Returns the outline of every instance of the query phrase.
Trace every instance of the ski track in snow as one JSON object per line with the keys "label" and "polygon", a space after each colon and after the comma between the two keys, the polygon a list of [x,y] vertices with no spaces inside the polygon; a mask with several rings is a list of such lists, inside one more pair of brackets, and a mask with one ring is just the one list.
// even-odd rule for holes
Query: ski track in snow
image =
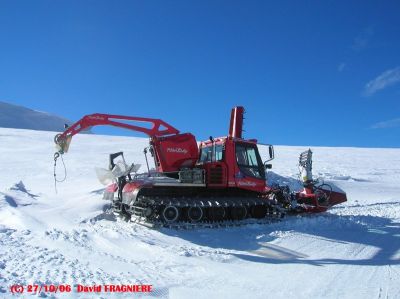
{"label": "ski track in snow", "polygon": [[[152,284],[155,290],[150,294],[134,294],[133,298],[267,298],[400,298],[400,149],[327,148],[314,147],[314,172],[317,177],[347,192],[349,201],[333,208],[327,213],[302,217],[288,217],[279,223],[215,229],[175,230],[167,229],[154,230],[116,218],[109,211],[109,203],[101,199],[103,187],[97,181],[93,167],[106,167],[109,153],[123,150],[127,161],[145,165],[142,149],[148,144],[145,138],[79,135],[74,137],[69,153],[64,156],[67,172],[67,181],[57,186],[58,194],[54,192],[53,171],[53,133],[0,128],[0,298],[10,298],[9,287],[14,284],[68,284],[72,285],[115,284]],[[308,148],[277,146],[273,169],[267,177],[272,182],[288,184],[293,190],[300,187],[297,178],[297,161],[299,153]],[[42,293],[37,296],[52,298],[128,298],[130,294]],[[56,171],[61,178],[64,171],[59,167]],[[261,153],[266,153],[267,148],[262,148]]]}

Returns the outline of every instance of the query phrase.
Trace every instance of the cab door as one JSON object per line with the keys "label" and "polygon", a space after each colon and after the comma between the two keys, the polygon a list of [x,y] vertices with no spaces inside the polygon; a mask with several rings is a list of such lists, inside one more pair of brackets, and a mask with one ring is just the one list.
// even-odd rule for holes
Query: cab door
{"label": "cab door", "polygon": [[215,143],[205,144],[200,148],[199,165],[205,170],[206,182],[207,186],[213,188],[227,188],[228,175],[227,166],[225,160],[225,144],[222,142],[213,142]]}
{"label": "cab door", "polygon": [[235,175],[236,186],[240,188],[259,192],[264,190],[266,185],[265,168],[258,151],[257,144],[248,142],[235,142],[235,155],[237,167],[238,170]]}

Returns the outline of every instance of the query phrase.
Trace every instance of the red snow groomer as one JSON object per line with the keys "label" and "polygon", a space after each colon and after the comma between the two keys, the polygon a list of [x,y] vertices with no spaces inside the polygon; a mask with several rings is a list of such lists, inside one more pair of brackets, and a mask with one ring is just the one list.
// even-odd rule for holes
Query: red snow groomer
{"label": "red snow groomer", "polygon": [[[59,150],[55,154],[55,160],[68,150],[72,136],[87,128],[100,125],[109,125],[145,133],[150,137],[148,146],[144,150],[148,172],[137,174],[139,165],[126,165],[122,152],[110,155],[109,170],[98,171],[98,175],[103,182],[110,182],[104,193],[104,198],[111,200],[114,213],[129,217],[133,220],[152,225],[165,225],[170,227],[187,226],[211,226],[229,224],[247,223],[255,220],[259,222],[283,217],[285,214],[314,213],[323,212],[332,206],[346,201],[346,193],[335,191],[327,184],[320,184],[312,179],[312,151],[308,150],[300,155],[299,164],[304,187],[302,191],[291,192],[287,186],[269,186],[266,179],[266,171],[272,167],[268,162],[274,158],[274,147],[268,144],[268,156],[263,162],[255,139],[243,139],[242,134],[244,107],[236,107],[232,109],[228,136],[215,138],[200,142],[199,147],[194,136],[189,133],[182,133],[167,123],[159,119],[101,114],[87,115],[54,138]],[[155,169],[150,169],[147,154],[153,156]]]}

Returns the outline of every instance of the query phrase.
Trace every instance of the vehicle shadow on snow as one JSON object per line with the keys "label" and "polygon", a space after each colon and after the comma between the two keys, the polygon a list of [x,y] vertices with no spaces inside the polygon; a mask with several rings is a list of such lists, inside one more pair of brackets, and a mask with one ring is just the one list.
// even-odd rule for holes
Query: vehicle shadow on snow
{"label": "vehicle shadow on snow", "polygon": [[[395,256],[400,248],[400,223],[393,223],[390,219],[373,216],[341,216],[325,213],[326,214],[297,217],[289,217],[281,222],[268,225],[252,225],[236,228],[212,229],[202,229],[190,231],[176,231],[168,229],[163,230],[165,234],[184,239],[198,245],[225,250],[235,257],[252,262],[272,264],[306,264],[320,266],[333,264],[375,266],[384,265],[400,265],[400,256]],[[298,252],[270,243],[280,237],[302,234],[308,242],[321,241],[319,256],[326,256],[322,258],[313,258],[308,252]],[[340,248],[340,244],[356,244],[356,250],[362,251],[365,245],[377,248],[376,253],[369,259],[347,258],[330,258],[328,253],[324,255],[324,248],[329,252],[336,252],[341,249],[331,249]],[[339,252],[339,256],[347,255]],[[346,251],[348,248],[343,247]]]}
{"label": "vehicle shadow on snow", "polygon": [[[400,248],[400,238],[398,234],[400,225],[392,222],[388,218],[369,216],[339,216],[328,213],[323,214],[295,217],[288,217],[281,222],[268,225],[249,225],[238,228],[203,229],[190,231],[180,231],[164,229],[165,234],[181,238],[199,245],[219,249],[228,250],[230,254],[244,260],[261,263],[278,264],[297,263],[314,265],[319,266],[329,264],[376,265],[400,264],[400,259],[396,260],[390,259]],[[327,241],[322,244],[340,244],[355,243],[372,246],[379,248],[378,252],[370,259],[363,260],[359,259],[336,259],[332,258],[314,259],[306,252],[297,252],[275,244],[270,243],[282,236],[295,233],[309,235],[315,238]],[[282,176],[270,171],[267,178],[270,185],[287,185],[293,191],[300,190],[303,186],[297,178]],[[332,186],[333,190],[344,192],[330,180],[328,184]]]}

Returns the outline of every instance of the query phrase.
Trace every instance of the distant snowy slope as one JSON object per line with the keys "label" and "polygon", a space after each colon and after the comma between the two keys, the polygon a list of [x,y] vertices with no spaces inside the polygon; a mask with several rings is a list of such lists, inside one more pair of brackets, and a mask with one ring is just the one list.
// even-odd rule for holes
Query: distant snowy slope
{"label": "distant snowy slope", "polygon": [[0,127],[8,128],[27,129],[47,131],[62,131],[64,128],[64,124],[69,124],[73,123],[68,119],[47,113],[33,110],[25,107],[12,104],[0,101]]}

